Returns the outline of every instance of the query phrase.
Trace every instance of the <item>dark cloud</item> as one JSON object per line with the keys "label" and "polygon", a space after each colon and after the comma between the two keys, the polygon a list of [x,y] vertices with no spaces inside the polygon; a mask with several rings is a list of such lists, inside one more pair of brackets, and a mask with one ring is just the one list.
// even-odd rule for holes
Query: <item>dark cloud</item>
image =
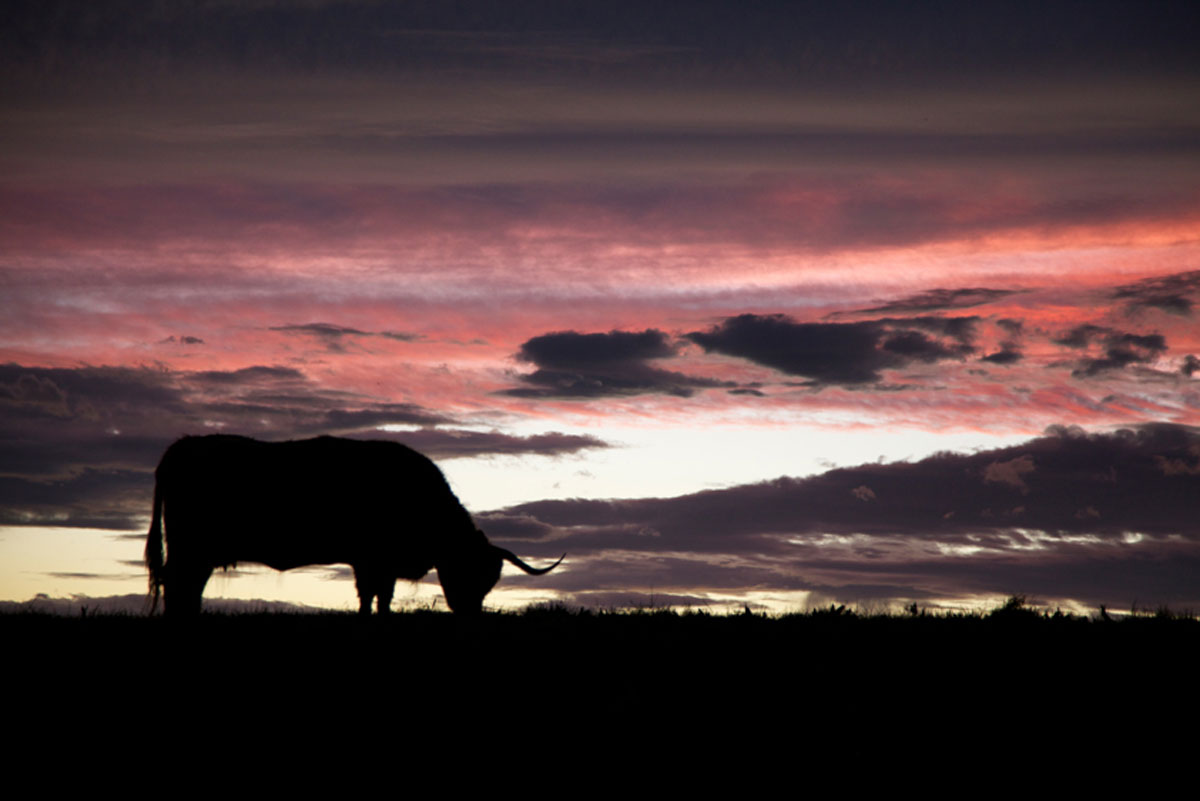
{"label": "dark cloud", "polygon": [[343,340],[348,337],[381,337],[406,342],[419,341],[423,339],[422,335],[414,333],[393,331],[373,332],[327,323],[318,322],[306,324],[275,326],[270,327],[269,330],[292,334],[309,335],[315,337],[323,343],[330,353],[343,353],[346,349]]}
{"label": "dark cloud", "polygon": [[1016,363],[1022,360],[1023,355],[1019,350],[1004,345],[1000,350],[982,357],[980,361],[988,362],[999,365],[1007,365]]}
{"label": "dark cloud", "polygon": [[[55,383],[51,378],[25,372],[15,377],[10,371],[7,376],[9,383],[0,383],[0,398],[16,404],[41,405],[50,408],[60,408],[65,411],[66,394]],[[13,365],[6,365],[0,372],[4,372]]]}
{"label": "dark cloud", "polygon": [[711,79],[724,76],[796,81],[817,80],[854,84],[865,79],[905,81],[946,75],[962,79],[1009,75],[1046,78],[1047,74],[1113,72],[1168,74],[1194,69],[1195,11],[1188,2],[1140,4],[1133,15],[1127,2],[1100,0],[1086,4],[1087,25],[1081,25],[1077,5],[990,3],[899,7],[889,2],[755,4],[732,14],[726,1],[594,4],[531,2],[501,7],[479,0],[449,4],[356,2],[167,4],[150,15],[134,0],[117,0],[98,7],[82,0],[10,0],[0,41],[5,66],[44,75],[81,71],[96,63],[148,71],[184,69],[198,64],[241,70],[371,71],[417,73],[437,70],[542,75],[552,70],[583,78],[595,76],[659,79],[686,74]]}
{"label": "dark cloud", "polygon": [[180,374],[190,409],[196,415],[227,432],[281,438],[318,434],[346,434],[369,430],[386,425],[435,425],[452,422],[451,418],[415,404],[382,402],[350,393],[320,389],[311,384],[301,371],[284,367],[255,366],[232,371],[210,371]]}
{"label": "dark cloud", "polygon": [[517,358],[547,368],[564,369],[627,363],[674,356],[677,351],[664,332],[648,329],[641,332],[614,331],[607,333],[582,334],[571,331],[553,333],[535,337],[522,344]]}
{"label": "dark cloud", "polygon": [[[345,393],[320,391],[300,371],[285,367],[255,366],[238,370],[177,373],[168,371],[108,368],[37,368],[0,364],[0,525],[47,525],[132,530],[142,527],[153,485],[153,471],[166,447],[181,435],[221,431],[277,440],[326,434],[401,441],[436,458],[500,455],[560,455],[609,446],[595,437],[552,432],[529,436],[438,428],[455,420],[414,404],[377,402]],[[423,430],[394,433],[377,430],[380,425],[422,425]]]}
{"label": "dark cloud", "polygon": [[875,323],[797,323],[783,315],[743,315],[727,319],[707,332],[692,332],[686,336],[708,351],[745,358],[792,375],[802,375],[819,384],[857,384],[878,381],[882,369],[900,364],[901,358],[879,351],[881,331]]}
{"label": "dark cloud", "polygon": [[857,313],[924,312],[972,307],[987,304],[1020,292],[1020,290],[1010,290],[983,288],[960,288],[958,289],[933,289],[890,302]]}
{"label": "dark cloud", "polygon": [[318,322],[298,325],[272,326],[269,330],[293,334],[311,335],[321,341],[330,353],[340,353],[345,352],[345,346],[342,341],[347,336],[359,337],[372,335],[370,333],[353,328]]}
{"label": "dark cloud", "polygon": [[[67,477],[48,479],[33,477],[0,476],[0,525],[17,526],[56,526],[127,530],[143,529],[142,520],[149,513],[153,479],[152,471],[162,450],[146,454],[149,460],[145,470],[123,470],[70,466],[76,473]],[[103,460],[105,455],[101,454],[97,460]]]}
{"label": "dark cloud", "polygon": [[329,433],[334,434],[348,434],[387,425],[433,425],[451,422],[452,418],[432,412],[415,404],[403,403],[374,403],[365,408],[354,409],[332,408],[308,421],[298,422],[292,427],[295,432],[305,434]]}
{"label": "dark cloud", "polygon": [[1024,333],[1024,325],[1022,320],[1005,318],[994,321],[996,326],[1004,332],[1005,338],[1001,341],[999,350],[984,356],[979,360],[999,365],[1007,365],[1014,364],[1022,360],[1024,356],[1021,345],[1021,340]]}
{"label": "dark cloud", "polygon": [[973,352],[974,348],[961,344],[947,344],[930,338],[926,335],[917,331],[903,331],[889,335],[883,340],[881,347],[884,352],[897,355],[904,360],[929,363],[950,358],[961,358]]}
{"label": "dark cloud", "polygon": [[1167,350],[1166,338],[1160,334],[1134,334],[1092,324],[1084,324],[1070,330],[1052,341],[1075,349],[1086,349],[1099,344],[1103,355],[1084,357],[1071,374],[1077,377],[1091,377],[1104,372],[1123,368],[1132,364],[1144,364],[1154,360]]}
{"label": "dark cloud", "polygon": [[876,321],[880,324],[895,329],[909,327],[914,327],[957,340],[960,345],[968,345],[972,343],[976,334],[976,327],[979,322],[980,318],[976,316],[953,317],[923,316],[910,318],[882,318]]}
{"label": "dark cloud", "polygon": [[1112,293],[1112,298],[1126,301],[1129,310],[1153,308],[1182,316],[1191,316],[1196,300],[1200,295],[1200,269],[1161,277],[1155,277],[1118,287]]}
{"label": "dark cloud", "polygon": [[27,368],[17,364],[0,365],[0,402],[6,406],[9,413],[38,417],[74,417],[97,419],[107,413],[118,413],[129,409],[152,407],[168,412],[178,412],[184,408],[172,376],[167,371],[144,368],[89,367],[81,368]]}
{"label": "dark cloud", "polygon": [[1188,354],[1185,359],[1180,369],[1181,373],[1186,376],[1191,377],[1200,369],[1200,358],[1192,354]]}
{"label": "dark cloud", "polygon": [[1004,318],[995,321],[997,325],[1005,330],[1013,337],[1018,337],[1024,332],[1024,325],[1023,320]]}
{"label": "dark cloud", "polygon": [[[970,344],[978,317],[954,318],[926,317],[907,319],[890,318],[850,323],[799,323],[784,315],[743,314],[725,320],[708,331],[688,333],[686,337],[708,351],[744,358],[789,374],[805,376],[813,386],[835,385],[852,386],[880,382],[884,369],[898,369],[914,362],[926,363],[965,357],[976,350]],[[922,331],[930,332],[939,338],[932,338]]]}
{"label": "dark cloud", "polygon": [[1163,335],[1139,335],[1127,333],[1114,332],[1105,338],[1105,351],[1102,357],[1086,359],[1071,373],[1078,377],[1090,377],[1105,371],[1119,369],[1131,364],[1146,363],[1152,361],[1168,349]]}
{"label": "dark cloud", "polygon": [[194,372],[186,375],[186,380],[195,382],[220,385],[235,385],[254,384],[295,381],[305,381],[305,375],[297,369],[273,366],[253,366],[232,371],[204,371]]}
{"label": "dark cloud", "polygon": [[368,336],[369,332],[343,326],[320,322],[298,325],[271,326],[269,330],[293,333],[306,333],[325,338],[336,339],[348,335]]}
{"label": "dark cloud", "polygon": [[553,333],[531,338],[522,345],[516,358],[535,364],[538,369],[519,378],[528,386],[506,390],[502,394],[530,398],[591,398],[640,394],[665,394],[686,397],[699,388],[732,387],[737,385],[666,370],[647,364],[650,360],[668,358],[675,355],[677,348],[663,331],[648,329],[641,332],[612,331],[607,333],[583,334],[571,331]]}
{"label": "dark cloud", "polygon": [[1000,593],[1027,592],[1094,603],[1129,603],[1136,599],[1200,602],[1194,571],[1200,560],[1200,524],[1195,499],[1200,497],[1200,429],[1159,423],[1103,435],[1062,428],[1019,446],[970,454],[941,454],[913,463],[869,464],[802,479],[789,478],[666,499],[541,501],[478,516],[491,537],[519,541],[522,552],[549,557],[568,550],[576,566],[565,574],[545,577],[550,587],[569,592],[660,590],[664,592],[820,590],[848,600],[871,585],[876,598],[907,598],[916,591],[951,597],[978,592]]}
{"label": "dark cloud", "polygon": [[[390,424],[434,426],[453,422],[451,418],[413,404],[380,402],[346,393],[321,390],[295,369],[273,366],[254,366],[232,371],[177,372],[162,370],[101,367],[47,368],[0,364],[0,522],[9,525],[65,525],[125,530],[138,528],[149,506],[153,470],[166,447],[181,435],[220,431],[276,440],[326,434],[373,436],[375,427]],[[528,439],[446,434],[442,450],[463,456],[473,453],[567,453],[603,444],[590,438],[548,434]]]}
{"label": "dark cloud", "polygon": [[1051,341],[1059,344],[1074,348],[1084,348],[1090,345],[1092,341],[1112,333],[1112,329],[1092,324],[1083,324],[1072,329]]}
{"label": "dark cloud", "polygon": [[509,435],[498,432],[484,432],[440,428],[398,433],[372,432],[370,439],[386,439],[400,442],[435,459],[444,459],[493,455],[531,455],[554,456],[575,453],[585,449],[608,448],[609,444],[597,438],[584,435],[573,435],[556,432],[522,437]]}
{"label": "dark cloud", "polygon": [[844,601],[913,599],[947,597],[949,593],[1000,595],[1018,594],[1126,609],[1135,604],[1191,606],[1198,595],[1194,579],[1200,560],[1193,547],[1154,540],[1136,545],[1102,546],[1064,543],[1039,552],[1036,559],[1010,553],[983,551],[963,559],[931,558],[897,561],[890,558],[876,561],[814,558],[806,562],[813,585]]}

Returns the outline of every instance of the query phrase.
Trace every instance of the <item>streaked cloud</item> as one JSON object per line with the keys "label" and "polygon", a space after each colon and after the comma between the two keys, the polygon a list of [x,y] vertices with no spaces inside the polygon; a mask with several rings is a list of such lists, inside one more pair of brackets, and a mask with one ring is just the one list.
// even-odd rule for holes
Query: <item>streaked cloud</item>
{"label": "streaked cloud", "polygon": [[1200,298],[1200,269],[1166,276],[1149,278],[1130,284],[1118,287],[1113,292],[1113,298],[1126,301],[1129,310],[1155,309],[1183,316],[1190,316],[1197,298]]}
{"label": "streaked cloud", "polygon": [[926,312],[979,306],[1003,299],[1021,291],[1015,290],[976,287],[956,289],[930,289],[912,296],[891,301],[880,306],[863,310],[862,314],[898,312]]}

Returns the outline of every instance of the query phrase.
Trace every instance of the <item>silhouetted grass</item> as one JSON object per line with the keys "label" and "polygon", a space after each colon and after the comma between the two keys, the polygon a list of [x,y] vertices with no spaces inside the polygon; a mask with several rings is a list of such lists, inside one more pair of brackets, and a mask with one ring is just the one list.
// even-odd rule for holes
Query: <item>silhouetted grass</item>
{"label": "silhouetted grass", "polygon": [[[853,753],[864,747],[967,745],[982,734],[1000,734],[1011,743],[1038,736],[1084,742],[1110,731],[1115,719],[1147,735],[1163,731],[1184,697],[1189,699],[1200,628],[1194,616],[1161,610],[1130,616],[1083,616],[1031,610],[1019,598],[988,614],[861,614],[841,606],[779,616],[664,611],[604,612],[545,607],[468,619],[430,610],[367,618],[348,613],[205,614],[192,620],[97,614],[75,617],[27,614],[0,615],[9,694],[38,700],[13,724],[76,725],[100,729],[114,721],[134,721],[142,737],[154,743],[167,733],[204,751],[255,741],[265,727],[282,743],[369,740],[376,749],[418,741],[435,751],[458,744],[530,742],[538,754],[542,737],[561,749],[577,741],[625,749],[716,742],[792,744],[805,753],[813,743],[851,743]],[[687,753],[720,753],[722,748],[687,748]]]}
{"label": "silhouetted grass", "polygon": [[8,686],[44,701],[47,719],[105,720],[141,716],[149,727],[188,720],[264,714],[278,725],[308,733],[314,716],[339,736],[355,736],[354,723],[383,718],[409,731],[453,738],[510,725],[530,726],[547,715],[561,726],[605,727],[622,732],[670,731],[699,732],[718,726],[744,732],[785,720],[790,727],[861,734],[866,722],[882,731],[915,726],[926,731],[1003,726],[1017,732],[1031,724],[1099,727],[1117,713],[1138,720],[1172,711],[1200,647],[1200,620],[1165,610],[1119,618],[1034,611],[1014,600],[989,614],[935,614],[865,615],[840,606],[781,616],[662,611],[602,612],[543,607],[466,619],[442,612],[417,611],[364,619],[349,613],[285,614],[206,614],[188,621],[117,615],[66,617],[35,614],[0,615],[0,634],[6,646]]}
{"label": "silhouetted grass", "polygon": [[247,664],[282,675],[298,665],[336,675],[354,672],[355,665],[387,663],[402,671],[444,661],[446,674],[465,667],[517,673],[529,666],[570,664],[580,674],[611,679],[628,672],[642,679],[665,667],[696,680],[696,671],[790,665],[799,673],[838,671],[864,679],[879,670],[916,677],[970,663],[987,672],[1002,664],[1015,676],[1022,665],[1031,670],[1133,665],[1140,661],[1190,657],[1200,640],[1200,620],[1164,609],[1145,614],[1090,617],[1031,609],[1017,597],[988,614],[860,614],[841,606],[779,616],[753,614],[713,615],[704,612],[571,610],[560,607],[534,607],[519,613],[490,613],[473,620],[429,610],[366,618],[346,613],[297,613],[205,614],[192,621],[92,613],[75,617],[28,614],[0,615],[0,631],[10,652],[36,656],[36,663],[69,665],[85,672],[136,673],[168,661],[183,670]]}

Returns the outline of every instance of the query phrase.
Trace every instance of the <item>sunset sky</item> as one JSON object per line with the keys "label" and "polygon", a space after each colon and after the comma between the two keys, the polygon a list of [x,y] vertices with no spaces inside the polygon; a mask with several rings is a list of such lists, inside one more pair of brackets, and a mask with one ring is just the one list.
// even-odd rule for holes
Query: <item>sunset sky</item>
{"label": "sunset sky", "polygon": [[[507,572],[488,603],[499,609],[547,599],[594,606],[644,605],[788,611],[825,603],[972,608],[1016,593],[1062,608],[1200,607],[1200,10],[1194,2],[816,3],[633,2],[86,2],[9,0],[0,22],[0,601],[144,594],[142,554],[158,457],[179,435],[222,432],[285,440],[322,434],[399,440],[433,457],[488,537],[533,562],[569,553],[561,568],[541,578]],[[347,569],[324,566],[282,575],[252,568],[213,577],[206,598],[268,599],[347,609],[357,606]],[[433,579],[397,589],[397,606],[429,604],[441,594]]]}

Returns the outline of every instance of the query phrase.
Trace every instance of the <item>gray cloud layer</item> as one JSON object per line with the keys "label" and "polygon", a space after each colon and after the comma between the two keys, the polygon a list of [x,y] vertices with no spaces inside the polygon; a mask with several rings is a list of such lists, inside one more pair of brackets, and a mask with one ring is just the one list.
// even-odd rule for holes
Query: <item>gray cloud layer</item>
{"label": "gray cloud layer", "polygon": [[1021,291],[979,287],[969,288],[947,289],[940,288],[929,290],[907,297],[888,302],[877,307],[864,310],[860,313],[864,314],[877,313],[924,312],[973,307],[990,303],[1019,293]]}
{"label": "gray cloud layer", "polygon": [[[498,432],[456,431],[453,419],[413,404],[385,402],[319,390],[294,368],[260,365],[233,371],[174,372],[165,370],[97,367],[44,368],[0,364],[0,524],[81,526],[120,529],[136,528],[148,512],[153,470],[167,445],[179,436],[220,431],[276,440],[328,434],[398,440],[438,459],[493,454],[557,455],[606,445],[593,437],[549,433],[519,438]],[[422,428],[398,434],[379,433],[375,427],[392,424],[414,425]]]}
{"label": "gray cloud layer", "polygon": [[1187,2],[1133,3],[1097,0],[1084,6],[999,3],[938,4],[914,26],[915,8],[882,1],[832,5],[818,2],[762,3],[732,11],[726,2],[604,3],[527,2],[499,7],[483,0],[453,4],[348,0],[301,4],[258,1],[235,3],[170,3],[147,15],[141,3],[128,0],[95,5],[84,0],[10,0],[0,49],[8,65],[28,64],[47,71],[115,60],[145,68],[176,69],[197,62],[243,67],[334,70],[497,70],[542,74],[549,66],[585,78],[601,67],[610,73],[664,77],[698,72],[707,79],[739,69],[757,76],[782,78],[810,75],[839,82],[883,75],[899,79],[946,73],[975,78],[1014,69],[1035,76],[1051,71],[1111,70],[1166,73],[1193,68],[1197,61],[1191,37],[1197,14]]}
{"label": "gray cloud layer", "polygon": [[578,567],[545,583],[584,599],[592,591],[766,592],[806,589],[847,600],[958,597],[975,593],[1031,592],[1040,596],[1097,603],[1165,602],[1195,604],[1200,598],[1195,569],[1200,565],[1200,521],[1195,502],[1200,496],[1200,430],[1161,424],[1094,436],[1062,427],[1020,446],[971,454],[941,454],[913,463],[874,464],[667,499],[543,501],[500,510],[479,518],[491,536],[522,541],[521,551],[549,556],[568,550]]}

